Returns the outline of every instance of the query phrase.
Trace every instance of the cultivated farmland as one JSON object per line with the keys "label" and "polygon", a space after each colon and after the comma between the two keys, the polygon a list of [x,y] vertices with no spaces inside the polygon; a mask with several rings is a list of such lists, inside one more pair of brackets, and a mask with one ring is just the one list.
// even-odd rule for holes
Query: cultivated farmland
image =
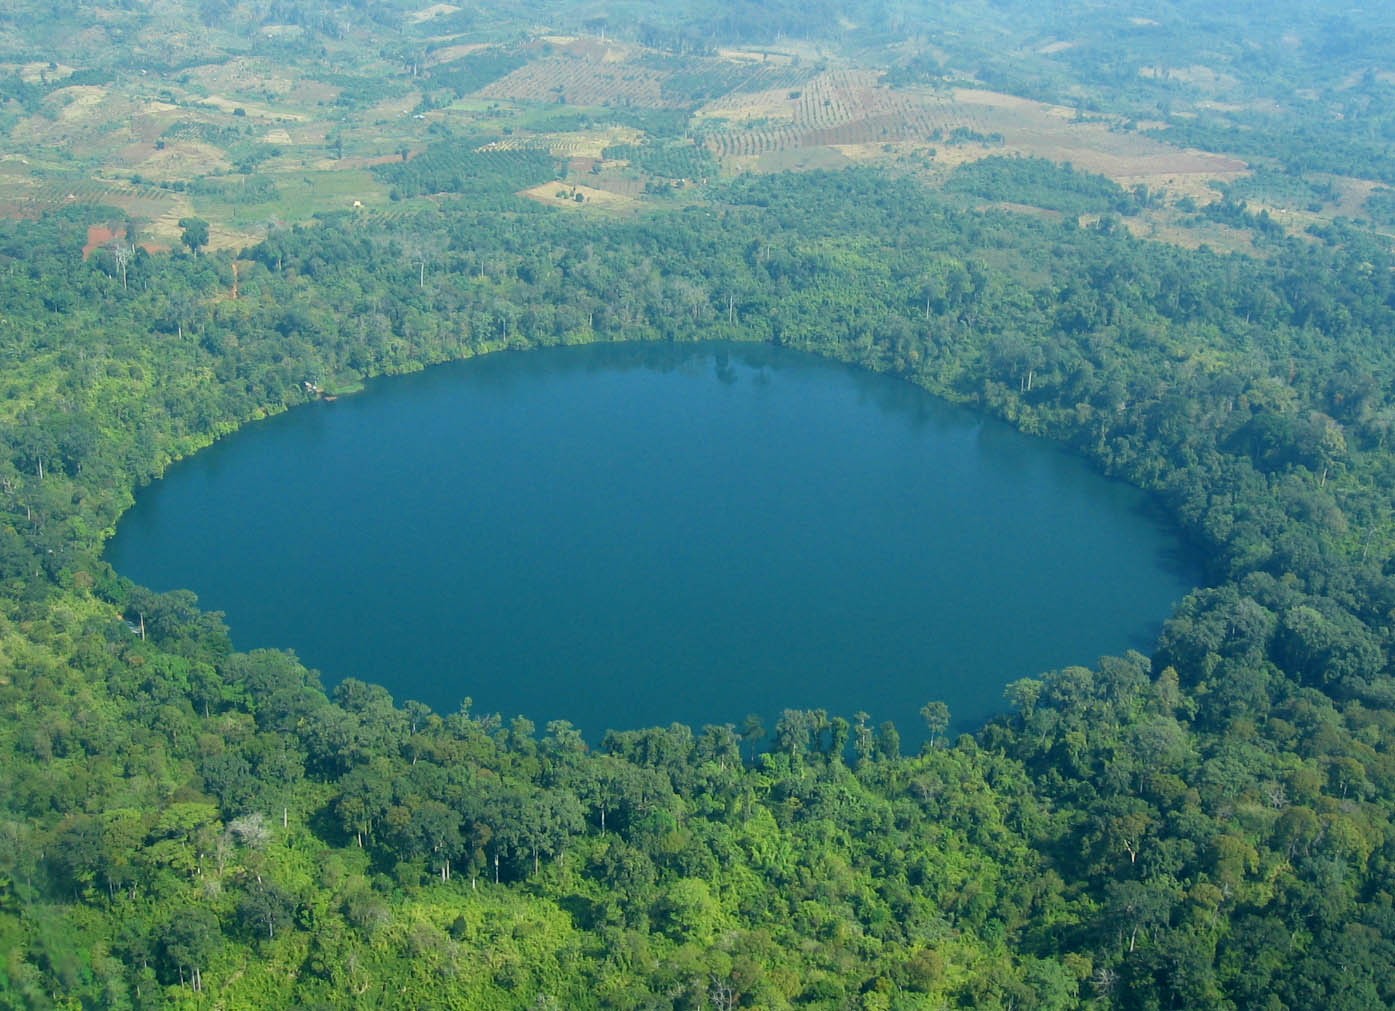
{"label": "cultivated farmland", "polygon": [[[176,69],[92,77],[81,67],[14,66],[51,83],[39,102],[11,112],[10,138],[37,157],[0,166],[0,213],[29,217],[68,203],[106,203],[139,217],[165,241],[177,241],[179,218],[199,214],[214,222],[216,239],[345,207],[381,213],[387,202],[486,192],[501,204],[529,186],[554,204],[553,181],[622,195],[630,203],[700,199],[692,187],[740,173],[837,169],[859,162],[880,163],[939,187],[958,166],[993,154],[1035,156],[1101,174],[1130,189],[1140,184],[1165,198],[1141,211],[1150,234],[1172,241],[1174,230],[1189,228],[1187,215],[1162,216],[1162,208],[1186,199],[1203,206],[1251,170],[1245,161],[1169,145],[1123,117],[1085,116],[1073,108],[964,85],[965,75],[897,70],[897,61],[946,58],[924,39],[901,47],[892,61],[786,41],[772,48],[679,53],[614,38],[540,30],[526,39],[461,33],[458,12],[441,6],[415,24],[442,34],[408,46],[382,38],[343,40],[332,58],[304,59],[296,46],[304,31],[261,30],[267,48],[205,52]],[[1359,212],[1368,189],[1335,175],[1324,215]],[[1257,205],[1292,206],[1292,221],[1304,225],[1312,199],[1279,201],[1251,185]],[[191,39],[177,33],[166,40],[171,53],[193,51]],[[598,209],[622,206],[599,195],[583,202]],[[1068,51],[1046,39],[1038,49]]]}

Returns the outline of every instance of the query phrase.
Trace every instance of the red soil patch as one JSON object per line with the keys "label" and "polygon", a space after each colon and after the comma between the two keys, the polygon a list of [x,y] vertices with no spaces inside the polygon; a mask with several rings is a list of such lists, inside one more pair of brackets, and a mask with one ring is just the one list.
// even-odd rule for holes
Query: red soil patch
{"label": "red soil patch", "polygon": [[87,241],[82,250],[83,260],[87,260],[94,250],[116,238],[117,234],[112,228],[106,225],[92,225],[87,229]]}
{"label": "red soil patch", "polygon": [[[82,250],[83,260],[88,259],[92,252],[117,238],[119,233],[109,225],[93,225],[88,228],[87,241]],[[150,242],[137,243],[138,247],[151,255],[169,252],[171,246]]]}
{"label": "red soil patch", "polygon": [[589,173],[595,166],[598,163],[599,159],[587,157],[574,157],[569,160],[569,171],[572,173]]}

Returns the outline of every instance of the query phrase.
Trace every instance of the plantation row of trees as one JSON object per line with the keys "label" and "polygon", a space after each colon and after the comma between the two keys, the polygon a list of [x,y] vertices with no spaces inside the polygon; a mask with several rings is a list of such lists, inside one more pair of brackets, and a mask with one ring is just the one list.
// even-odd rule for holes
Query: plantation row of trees
{"label": "plantation row of trees", "polygon": [[627,159],[637,168],[652,176],[668,179],[687,179],[698,180],[715,179],[720,172],[720,165],[707,147],[685,142],[680,144],[660,143],[614,145],[604,149],[603,154],[604,159]]}
{"label": "plantation row of trees", "polygon": [[[709,206],[625,221],[586,221],[501,197],[498,212],[447,203],[381,222],[345,214],[274,234],[239,256],[236,298],[227,254],[80,253],[88,221],[81,209],[0,229],[0,756],[0,916],[5,1006],[323,1006],[460,1002],[476,1007],[1211,1007],[1368,1008],[1392,1003],[1395,829],[1391,398],[1376,377],[1390,374],[1395,260],[1356,233],[1334,229],[1324,244],[1261,238],[1267,262],[1147,245],[1116,231],[958,211],[911,184],[857,172],[744,180],[711,190]],[[97,553],[137,485],[246,420],[305,401],[307,379],[404,371],[490,349],[597,340],[687,340],[708,337],[766,340],[887,371],[1071,445],[1107,471],[1153,490],[1210,560],[1207,585],[1182,600],[1155,649],[1010,684],[1003,714],[975,735],[943,740],[950,714],[927,699],[925,749],[902,756],[897,728],[858,713],[787,711],[778,723],[612,730],[593,751],[561,712],[525,718],[428,708],[351,680],[331,691],[287,653],[235,653],[222,623],[186,592],[154,594],[111,573]]]}
{"label": "plantation row of trees", "polygon": [[495,138],[472,137],[434,142],[410,161],[394,162],[373,166],[374,173],[391,186],[390,194],[394,200],[425,194],[446,193],[470,198],[476,206],[510,204],[515,191],[555,178],[558,174],[558,162],[545,150],[522,148],[514,150],[479,150]]}

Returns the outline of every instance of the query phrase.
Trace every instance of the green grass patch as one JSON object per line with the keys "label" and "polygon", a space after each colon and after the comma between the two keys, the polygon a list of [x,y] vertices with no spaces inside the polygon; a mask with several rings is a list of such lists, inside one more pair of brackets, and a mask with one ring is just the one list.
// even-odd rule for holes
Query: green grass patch
{"label": "green grass patch", "polygon": [[381,207],[388,202],[387,188],[368,170],[351,170],[277,174],[263,177],[274,188],[275,198],[258,201],[240,201],[225,194],[197,198],[199,213],[212,220],[238,228],[250,227],[269,220],[304,220],[323,212],[351,209],[355,199],[366,205]]}

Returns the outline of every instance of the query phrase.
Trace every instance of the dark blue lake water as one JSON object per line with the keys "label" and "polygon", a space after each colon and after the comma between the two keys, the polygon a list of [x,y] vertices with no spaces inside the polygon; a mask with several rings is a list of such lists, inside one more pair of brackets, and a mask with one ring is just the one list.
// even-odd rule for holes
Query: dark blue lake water
{"label": "dark blue lake water", "polygon": [[608,728],[738,721],[750,711],[772,718],[789,706],[894,720],[910,742],[922,738],[918,709],[928,700],[946,700],[961,728],[1002,708],[1002,687],[1012,679],[1134,648],[1148,649],[1170,607],[1198,578],[1176,538],[1135,489],[1105,479],[1056,447],[938,400],[900,381],[768,346],[600,345],[500,354],[370,383],[366,393],[261,421],[179,465],[139,495],[106,552],[117,571],[155,589],[192,588],[207,609],[225,611],[237,648],[291,647],[330,684],[352,675],[451,713],[469,695],[475,712],[570,720],[594,741]]}

